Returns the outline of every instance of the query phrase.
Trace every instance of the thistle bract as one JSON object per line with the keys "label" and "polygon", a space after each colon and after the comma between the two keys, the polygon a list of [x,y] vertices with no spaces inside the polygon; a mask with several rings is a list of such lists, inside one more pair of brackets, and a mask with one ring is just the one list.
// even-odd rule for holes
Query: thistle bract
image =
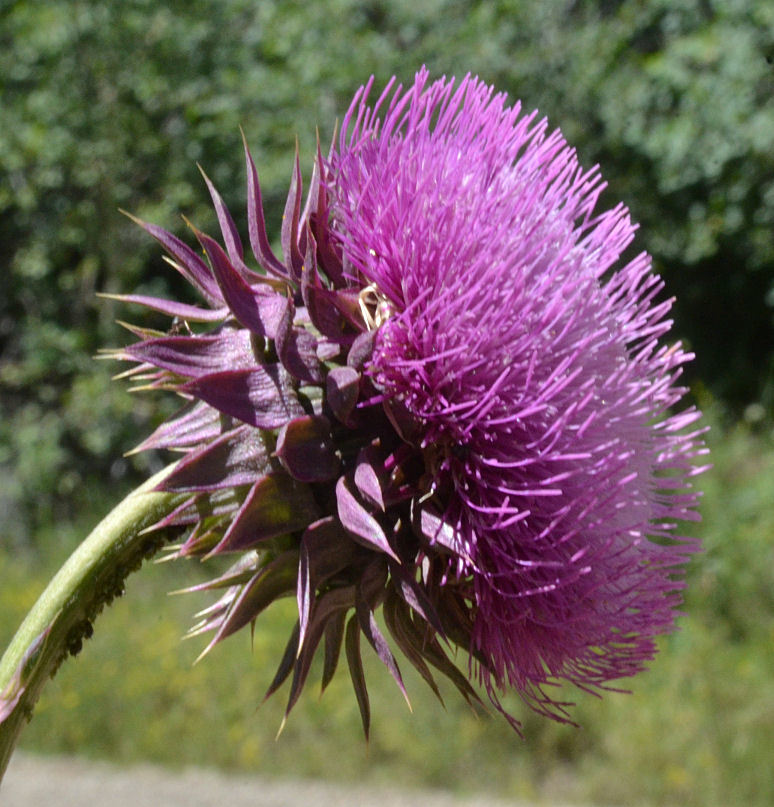
{"label": "thistle bract", "polygon": [[[371,106],[370,84],[358,91],[328,156],[318,153],[306,200],[296,158],[281,230],[282,260],[269,247],[256,168],[246,145],[248,238],[256,265],[250,266],[235,224],[209,179],[223,243],[195,230],[204,257],[165,230],[140,221],[200,294],[207,308],[136,295],[122,297],[183,320],[171,334],[135,330],[141,340],[117,354],[137,364],[129,373],[147,386],[176,390],[186,406],[140,446],[185,452],[161,489],[191,494],[159,527],[178,525],[187,530],[177,556],[235,555],[231,569],[201,587],[223,592],[192,631],[213,634],[208,648],[255,620],[279,596],[296,595],[299,614],[269,694],[291,677],[288,712],[298,699],[317,649],[324,655],[323,687],[330,681],[343,647],[367,733],[370,713],[360,654],[361,633],[403,689],[395,649],[400,651],[438,695],[433,672],[444,674],[472,702],[479,682],[499,710],[501,694],[513,688],[533,709],[567,721],[566,704],[551,699],[546,686],[565,680],[592,691],[640,670],[655,652],[654,636],[673,628],[683,566],[697,542],[675,535],[677,521],[693,519],[696,496],[690,485],[702,447],[694,409],[671,412],[685,391],[675,384],[688,355],[679,345],[665,346],[670,302],[657,302],[662,286],[645,254],[616,267],[635,230],[624,207],[595,211],[603,186],[598,169],[583,170],[562,135],[475,79],[430,81],[423,70],[407,90],[389,85]],[[390,639],[383,635],[374,616],[381,608]],[[458,648],[467,654],[460,667],[453,660]]]}

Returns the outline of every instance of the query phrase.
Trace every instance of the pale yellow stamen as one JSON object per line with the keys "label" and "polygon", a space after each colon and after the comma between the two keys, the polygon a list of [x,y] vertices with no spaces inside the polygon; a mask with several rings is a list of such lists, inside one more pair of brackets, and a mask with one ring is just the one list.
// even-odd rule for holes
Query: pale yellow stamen
{"label": "pale yellow stamen", "polygon": [[358,296],[358,301],[360,309],[366,328],[370,331],[379,328],[392,315],[392,306],[385,296],[380,293],[376,284],[372,284],[362,289]]}

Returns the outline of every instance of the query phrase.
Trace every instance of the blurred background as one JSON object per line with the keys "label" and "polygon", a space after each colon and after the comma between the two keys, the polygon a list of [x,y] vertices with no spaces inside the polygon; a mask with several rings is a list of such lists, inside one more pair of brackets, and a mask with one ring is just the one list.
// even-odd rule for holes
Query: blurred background
{"label": "blurred background", "polygon": [[604,204],[625,200],[641,227],[636,247],[649,250],[675,304],[675,332],[698,353],[687,377],[695,401],[706,411],[715,468],[702,478],[705,553],[694,562],[681,631],[666,639],[654,668],[631,682],[634,695],[609,695],[602,701],[573,692],[580,731],[544,721],[512,703],[526,726],[522,741],[499,720],[476,718],[448,690],[445,711],[410,677],[413,715],[377,661],[370,672],[374,723],[370,747],[365,749],[347,675],[342,671],[318,704],[312,691],[301,700],[278,743],[273,739],[284,709],[281,697],[257,710],[284,644],[291,611],[270,613],[258,627],[253,648],[240,634],[192,669],[201,645],[177,641],[201,603],[190,596],[167,599],[164,592],[197,582],[200,572],[190,565],[151,567],[129,582],[129,594],[100,620],[95,638],[49,687],[21,744],[28,749],[181,765],[192,763],[281,775],[423,785],[525,798],[593,801],[599,804],[764,805],[774,803],[774,480],[774,5],[768,0],[304,0],[90,0],[0,0],[0,423],[0,641],[4,645],[48,578],[92,525],[164,459],[150,455],[124,457],[175,405],[163,396],[131,396],[109,377],[121,368],[93,359],[98,349],[130,341],[114,321],[139,315],[94,293],[149,293],[194,300],[162,262],[159,247],[118,211],[120,207],[188,238],[180,213],[210,232],[216,224],[196,162],[211,176],[242,227],[245,205],[241,125],[261,173],[269,230],[277,233],[297,136],[304,166],[311,166],[317,128],[325,145],[356,88],[373,74],[380,86],[393,74],[406,83],[423,63],[434,76],[475,73],[559,126],[587,166],[599,162],[609,184]]}

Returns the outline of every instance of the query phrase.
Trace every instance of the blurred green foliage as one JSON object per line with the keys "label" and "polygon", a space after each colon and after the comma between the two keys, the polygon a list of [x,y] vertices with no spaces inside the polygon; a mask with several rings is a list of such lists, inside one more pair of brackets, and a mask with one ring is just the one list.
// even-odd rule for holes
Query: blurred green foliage
{"label": "blurred green foliage", "polygon": [[[287,686],[258,709],[281,655],[296,607],[292,597],[272,607],[257,622],[252,649],[247,635],[230,638],[194,667],[190,666],[207,641],[202,638],[179,644],[193,612],[209,603],[208,596],[189,594],[166,599],[165,592],[199,582],[204,571],[194,562],[149,566],[128,581],[128,593],[97,621],[96,632],[79,657],[66,663],[46,690],[21,743],[29,750],[110,758],[121,762],[151,760],[173,766],[208,765],[285,777],[315,777],[371,783],[441,787],[471,794],[495,793],[517,799],[570,803],[704,807],[767,807],[774,802],[774,770],[770,764],[774,693],[774,515],[770,505],[774,482],[774,431],[737,426],[709,433],[715,468],[701,479],[706,498],[700,533],[706,550],[692,565],[680,631],[665,639],[651,670],[621,684],[632,688],[633,695],[609,694],[601,699],[568,690],[580,729],[560,725],[529,713],[515,698],[507,702],[524,721],[525,741],[518,738],[502,719],[476,717],[451,687],[441,686],[447,709],[442,709],[424,683],[402,664],[414,710],[409,713],[394,682],[373,653],[364,651],[373,718],[370,747],[363,742],[357,708],[346,669],[340,670],[320,700],[311,682],[277,742],[273,739],[281,723]],[[0,645],[4,644],[49,577],[88,528],[83,522],[41,536],[42,553],[0,553]],[[319,680],[319,665],[310,680]]]}
{"label": "blurred green foliage", "polygon": [[130,397],[107,381],[114,368],[91,360],[97,349],[127,341],[113,321],[136,313],[95,297],[95,291],[191,295],[163,264],[155,244],[118,212],[120,207],[183,234],[182,213],[207,230],[215,221],[195,162],[204,166],[240,220],[245,206],[239,128],[244,127],[262,174],[270,226],[276,233],[297,134],[306,166],[312,161],[316,126],[326,142],[353,92],[373,72],[381,84],[393,73],[406,83],[424,62],[434,75],[473,72],[546,114],[578,148],[585,164],[599,161],[610,184],[606,204],[625,200],[642,226],[637,248],[649,248],[677,301],[677,330],[699,354],[690,375],[733,408],[774,401],[774,348],[771,305],[774,299],[774,7],[768,0],[328,0],[176,0],[161,4],[148,0],[18,0],[0,4],[0,235],[6,261],[0,310],[0,506],[11,540],[24,543],[44,524],[72,517],[106,481],[116,490],[128,488],[157,461],[154,457],[120,459],[160,416],[159,402]]}

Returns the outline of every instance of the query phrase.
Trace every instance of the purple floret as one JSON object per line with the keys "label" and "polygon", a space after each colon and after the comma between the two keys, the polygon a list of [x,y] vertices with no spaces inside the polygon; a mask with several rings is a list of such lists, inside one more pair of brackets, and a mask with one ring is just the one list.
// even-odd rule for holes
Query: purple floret
{"label": "purple floret", "polygon": [[596,214],[597,200],[604,186],[596,168],[585,172],[558,130],[548,134],[546,121],[505,106],[505,98],[477,80],[427,82],[424,72],[404,94],[400,90],[369,108],[366,89],[350,109],[333,163],[332,205],[343,254],[383,302],[386,313],[368,371],[386,400],[399,402],[416,422],[439,517],[453,527],[452,552],[438,559],[450,578],[465,581],[477,606],[472,642],[488,663],[479,669],[487,686],[514,687],[541,703],[540,685],[558,677],[588,688],[634,672],[655,653],[653,635],[672,629],[680,584],[674,578],[697,542],[674,536],[675,521],[695,518],[690,482],[700,444],[686,429],[700,414],[692,410],[671,416],[668,411],[685,392],[674,384],[690,355],[678,345],[667,348],[658,342],[668,331],[670,302],[653,302],[662,287],[645,253],[615,268],[636,230],[623,206]]}

